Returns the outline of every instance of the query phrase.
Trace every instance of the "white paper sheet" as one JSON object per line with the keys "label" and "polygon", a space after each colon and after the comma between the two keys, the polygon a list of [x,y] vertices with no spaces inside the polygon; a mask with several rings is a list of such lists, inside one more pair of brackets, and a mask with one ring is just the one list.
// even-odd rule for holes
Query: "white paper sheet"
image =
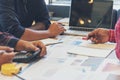
{"label": "white paper sheet", "polygon": [[66,52],[68,52],[68,53],[82,55],[87,56],[100,57],[106,57],[110,54],[111,50],[109,49],[105,50],[107,49],[97,49],[84,47],[75,47],[77,46],[74,47]]}
{"label": "white paper sheet", "polygon": [[112,74],[119,75],[120,75],[120,61],[115,59],[105,59],[103,63],[102,63],[100,67],[99,65],[99,69],[98,67],[97,72],[108,72]]}
{"label": "white paper sheet", "polygon": [[[66,67],[60,70],[54,75],[50,78],[47,80],[106,80],[106,78],[107,78],[109,74],[107,73],[102,73],[94,72],[90,72],[89,73],[89,68],[85,67],[81,67],[77,68],[73,67]],[[88,72],[86,72],[87,70]]]}

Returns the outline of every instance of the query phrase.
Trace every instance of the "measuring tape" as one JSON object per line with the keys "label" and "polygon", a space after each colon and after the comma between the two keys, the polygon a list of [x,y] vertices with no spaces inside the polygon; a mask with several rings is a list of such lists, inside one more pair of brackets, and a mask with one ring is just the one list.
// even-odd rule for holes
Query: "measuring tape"
{"label": "measuring tape", "polygon": [[11,76],[20,72],[21,68],[22,67],[18,67],[15,63],[5,63],[7,64],[3,64],[1,67],[1,73],[4,75]]}

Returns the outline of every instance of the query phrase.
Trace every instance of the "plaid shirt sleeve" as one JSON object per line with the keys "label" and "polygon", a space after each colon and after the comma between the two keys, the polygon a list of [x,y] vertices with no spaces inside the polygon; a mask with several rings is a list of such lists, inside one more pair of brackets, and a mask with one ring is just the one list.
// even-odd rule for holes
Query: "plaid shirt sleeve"
{"label": "plaid shirt sleeve", "polygon": [[9,34],[4,32],[0,32],[0,46],[7,46],[15,48],[16,44],[17,43],[19,39],[18,39],[13,36]]}
{"label": "plaid shirt sleeve", "polygon": [[120,17],[115,26],[115,34],[116,44],[117,42],[115,50],[116,52],[117,57],[120,61]]}
{"label": "plaid shirt sleeve", "polygon": [[115,30],[110,29],[109,32],[109,41],[112,42],[116,42],[115,39]]}

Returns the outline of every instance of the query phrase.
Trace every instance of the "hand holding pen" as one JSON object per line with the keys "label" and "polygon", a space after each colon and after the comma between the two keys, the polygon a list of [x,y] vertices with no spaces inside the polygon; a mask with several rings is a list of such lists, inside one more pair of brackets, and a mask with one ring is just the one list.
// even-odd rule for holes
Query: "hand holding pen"
{"label": "hand holding pen", "polygon": [[108,41],[109,39],[109,30],[101,28],[98,28],[94,30],[88,34],[87,39],[87,40],[91,40],[92,42],[97,44],[98,43],[104,43]]}
{"label": "hand holding pen", "polygon": [[4,46],[0,46],[0,66],[5,63],[13,62],[12,61],[12,60],[15,55],[14,51],[13,53],[14,49],[9,47]]}

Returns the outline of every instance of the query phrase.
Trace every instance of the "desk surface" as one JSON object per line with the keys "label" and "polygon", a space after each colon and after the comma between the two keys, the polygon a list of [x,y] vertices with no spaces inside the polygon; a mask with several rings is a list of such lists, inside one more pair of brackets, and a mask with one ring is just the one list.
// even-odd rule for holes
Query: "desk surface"
{"label": "desk surface", "polygon": [[[71,36],[61,35],[57,37],[57,39],[63,41],[63,43],[51,45],[47,46],[47,52],[48,54],[42,59],[36,62],[29,65],[23,72],[18,75],[21,76],[27,80],[120,80],[120,67],[119,60],[116,58],[114,50],[107,58],[91,57],[84,56],[69,54],[67,54],[67,50],[73,47],[73,41],[76,40],[81,39],[81,37],[79,36]],[[8,77],[1,75],[0,80],[18,80],[18,78],[14,77]]]}

